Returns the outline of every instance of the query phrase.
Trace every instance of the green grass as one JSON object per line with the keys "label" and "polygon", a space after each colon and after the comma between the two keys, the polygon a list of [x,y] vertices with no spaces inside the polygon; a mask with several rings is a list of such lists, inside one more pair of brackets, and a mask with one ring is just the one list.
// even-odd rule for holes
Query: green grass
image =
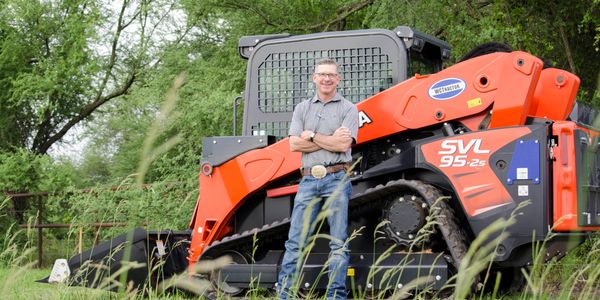
{"label": "green grass", "polygon": [[[598,252],[600,248],[600,238],[597,237],[588,241],[579,248],[560,261],[537,265],[541,272],[534,274],[527,290],[518,292],[508,295],[481,294],[471,295],[471,299],[481,299],[485,300],[498,299],[518,300],[525,299],[555,300],[566,299],[600,299],[600,287],[597,276],[599,271],[598,262]],[[113,293],[100,290],[77,287],[70,287],[63,285],[38,283],[34,281],[44,278],[50,274],[50,268],[38,269],[34,268],[36,262],[26,263],[18,259],[0,267],[0,299],[126,299],[200,299],[196,296],[180,294],[152,294],[146,297],[139,294],[128,295],[124,292],[120,293]],[[272,293],[259,289],[251,289],[244,295],[243,299],[273,299]],[[196,283],[188,282],[186,276],[181,276],[178,286],[185,287],[186,283],[197,285]],[[419,294],[416,299],[431,299],[431,295]],[[544,280],[540,280],[542,274],[546,274]],[[219,299],[228,299],[221,294]],[[468,276],[467,272],[458,276]],[[476,264],[486,263],[481,261]],[[15,262],[21,262],[18,266]],[[28,251],[20,251],[24,253]]]}
{"label": "green grass", "polygon": [[0,293],[3,299],[21,299],[25,300],[42,299],[109,299],[114,298],[118,295],[104,291],[79,287],[67,287],[63,285],[59,285],[39,283],[34,281],[44,278],[50,274],[50,269],[36,269],[25,267],[15,267],[13,268],[0,268]]}
{"label": "green grass", "polygon": [[141,295],[128,295],[124,293],[115,293],[102,290],[56,284],[39,283],[34,281],[47,277],[50,273],[52,269],[38,269],[30,267],[16,267],[14,268],[0,268],[0,299],[13,300],[62,299],[69,300],[108,299],[167,299],[171,300],[186,299],[200,299],[200,297],[190,295],[176,294],[151,295],[144,297]]}

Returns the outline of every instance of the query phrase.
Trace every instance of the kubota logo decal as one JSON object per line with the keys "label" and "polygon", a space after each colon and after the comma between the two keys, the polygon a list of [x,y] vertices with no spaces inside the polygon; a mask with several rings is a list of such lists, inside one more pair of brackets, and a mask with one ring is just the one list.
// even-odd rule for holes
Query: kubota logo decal
{"label": "kubota logo decal", "polygon": [[457,96],[461,94],[466,88],[466,83],[464,80],[457,78],[448,78],[439,81],[435,83],[430,87],[428,92],[430,97],[436,100],[448,100]]}
{"label": "kubota logo decal", "polygon": [[441,146],[440,144],[441,150],[437,152],[440,156],[441,154],[439,167],[481,167],[486,165],[486,161],[479,158],[470,158],[468,153],[481,154],[489,154],[491,150],[481,149],[482,139],[471,139],[465,145],[465,140],[458,139],[454,140],[450,139],[442,141]]}

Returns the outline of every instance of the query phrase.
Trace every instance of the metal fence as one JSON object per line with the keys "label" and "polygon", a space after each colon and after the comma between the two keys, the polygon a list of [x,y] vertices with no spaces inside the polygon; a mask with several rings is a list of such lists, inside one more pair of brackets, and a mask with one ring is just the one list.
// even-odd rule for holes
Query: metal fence
{"label": "metal fence", "polygon": [[[43,233],[43,229],[71,228],[78,225],[62,223],[44,223],[44,203],[50,196],[63,195],[67,196],[74,193],[70,192],[65,193],[59,192],[26,192],[24,193],[4,193],[5,196],[11,199],[13,206],[8,211],[16,220],[20,228],[29,228],[37,230],[37,266],[42,268],[43,262],[43,248],[44,242]],[[99,228],[124,227],[129,225],[124,222],[95,222],[84,226],[93,228],[93,245],[98,243]],[[34,212],[36,216],[34,225],[25,223],[24,215],[31,207],[28,202],[35,206]],[[78,245],[78,250],[82,253],[84,240],[83,235],[84,227],[79,224]],[[126,186],[108,188],[108,190],[115,191],[123,190],[129,188]],[[92,192],[92,189],[79,190],[84,193]],[[144,188],[148,188],[152,186],[151,184],[141,186]]]}

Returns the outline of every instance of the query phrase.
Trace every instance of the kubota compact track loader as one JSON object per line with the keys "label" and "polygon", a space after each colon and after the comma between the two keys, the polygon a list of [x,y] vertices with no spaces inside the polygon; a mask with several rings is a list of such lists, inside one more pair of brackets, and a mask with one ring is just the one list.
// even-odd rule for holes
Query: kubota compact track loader
{"label": "kubota compact track loader", "polygon": [[[340,65],[341,80],[339,92],[358,106],[360,127],[357,142],[352,151],[356,165],[348,175],[353,185],[353,195],[349,205],[349,231],[360,230],[360,234],[349,242],[350,264],[348,282],[369,290],[393,290],[423,275],[433,279],[426,284],[430,289],[439,289],[456,271],[470,244],[489,225],[499,218],[508,218],[522,202],[531,202],[519,209],[515,223],[504,230],[509,234],[496,248],[492,267],[506,272],[532,263],[532,245],[553,236],[545,242],[548,259],[563,255],[582,241],[588,232],[600,230],[599,134],[579,112],[584,108],[574,104],[580,78],[564,70],[544,68],[541,59],[524,52],[500,52],[475,57],[442,70],[443,61],[450,57],[450,45],[436,38],[402,26],[392,30],[361,30],[292,36],[284,34],[242,37],[238,51],[248,62],[242,135],[204,138],[199,178],[200,194],[187,232],[149,232],[139,229],[73,257],[68,263],[73,275],[87,259],[97,261],[113,251],[113,257],[103,259],[111,268],[70,276],[79,284],[93,285],[93,278],[105,276],[119,268],[121,258],[142,262],[148,267],[129,271],[127,279],[138,285],[149,279],[153,284],[176,273],[191,271],[199,261],[229,255],[235,263],[212,273],[217,288],[230,295],[238,295],[251,284],[256,287],[274,288],[287,234],[293,201],[300,178],[300,153],[290,152],[287,134],[294,106],[312,95],[314,88],[310,80],[315,60],[325,57],[334,58]],[[301,289],[326,290],[328,277],[320,275],[329,253],[326,239],[317,239],[299,276]],[[429,224],[428,215],[436,218],[435,226],[423,236],[423,227]],[[159,275],[151,267],[161,260],[164,264]],[[119,251],[115,246],[128,240],[131,246]]]}

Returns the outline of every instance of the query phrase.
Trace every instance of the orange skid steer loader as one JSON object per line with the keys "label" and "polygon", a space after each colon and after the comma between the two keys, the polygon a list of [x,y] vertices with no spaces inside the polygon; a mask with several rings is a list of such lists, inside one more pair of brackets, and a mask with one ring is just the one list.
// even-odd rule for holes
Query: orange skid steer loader
{"label": "orange skid steer loader", "polygon": [[[508,236],[496,245],[491,268],[508,275],[502,278],[510,285],[517,281],[520,268],[533,262],[532,248],[543,240],[547,258],[560,257],[583,241],[590,232],[600,230],[600,207],[599,136],[589,117],[589,109],[574,102],[580,82],[578,77],[564,70],[544,67],[541,59],[521,51],[491,53],[470,58],[443,70],[443,62],[450,57],[450,46],[444,41],[404,26],[392,30],[375,29],[299,35],[280,34],[242,37],[239,43],[239,54],[248,61],[244,101],[243,134],[204,138],[199,174],[200,194],[187,231],[149,231],[137,229],[74,256],[53,274],[55,280],[68,280],[74,284],[93,286],[118,271],[126,260],[140,262],[144,267],[126,270],[124,281],[140,287],[145,284],[152,286],[178,273],[193,273],[198,262],[229,256],[233,263],[207,275],[221,292],[233,296],[242,294],[249,286],[274,289],[287,235],[294,196],[300,179],[300,153],[290,151],[288,130],[294,106],[314,93],[311,77],[316,59],[327,57],[339,62],[341,78],[339,92],[358,106],[360,127],[357,141],[352,150],[355,166],[347,175],[353,186],[353,194],[349,204],[349,232],[360,231],[349,243],[350,264],[347,281],[359,287],[376,291],[397,289],[423,275],[432,278],[421,288],[440,289],[456,273],[473,240],[495,220],[513,218],[515,222],[503,230]],[[320,276],[329,253],[326,239],[317,239],[298,275],[300,289],[326,290],[328,276]],[[429,215],[437,219],[431,229],[431,224]],[[99,263],[107,264],[104,268],[94,267]],[[491,242],[498,232],[488,237]]]}

